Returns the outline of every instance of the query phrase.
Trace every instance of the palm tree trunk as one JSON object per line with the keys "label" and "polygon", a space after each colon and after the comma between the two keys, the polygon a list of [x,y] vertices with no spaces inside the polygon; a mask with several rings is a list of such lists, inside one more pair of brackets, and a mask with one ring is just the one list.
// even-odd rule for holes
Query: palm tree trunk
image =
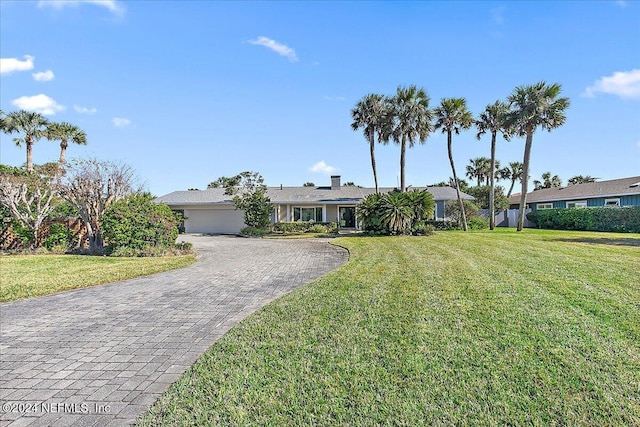
{"label": "palm tree trunk", "polygon": [[451,131],[448,131],[447,141],[448,147],[448,152],[450,163],[452,170],[453,176],[456,186],[456,190],[458,202],[461,214],[461,218],[463,229],[466,233],[467,229],[466,215],[460,192],[459,184],[456,173],[454,163],[452,152],[452,135]]}
{"label": "palm tree trunk", "polygon": [[522,184],[521,196],[519,208],[518,220],[517,227],[517,232],[522,231],[523,227],[525,213],[526,201],[526,196],[528,189],[529,165],[532,142],[533,131],[528,131],[527,133],[524,153],[523,166],[523,175],[521,180]]}
{"label": "palm tree trunk", "polygon": [[489,220],[490,230],[494,230],[495,226],[495,175],[493,172],[495,169],[495,160],[496,140],[496,136],[497,132],[492,132],[491,149],[491,154],[490,169],[492,172],[490,176],[490,182],[489,205]]}
{"label": "palm tree trunk", "polygon": [[375,137],[372,135],[370,138],[370,148],[371,164],[373,173],[376,195],[379,191],[378,190],[378,183],[377,176],[376,163],[374,150],[375,144]]}
{"label": "palm tree trunk", "polygon": [[28,172],[32,172],[33,170],[33,155],[32,151],[33,147],[33,141],[31,137],[30,136],[26,136],[25,140],[26,150],[26,167]]}
{"label": "palm tree trunk", "polygon": [[403,135],[401,143],[401,147],[400,168],[400,191],[403,192],[405,191],[405,165],[406,143],[406,136]]}
{"label": "palm tree trunk", "polygon": [[517,178],[512,177],[511,180],[511,185],[509,190],[507,194],[507,198],[509,198],[511,195],[516,182]]}
{"label": "palm tree trunk", "polygon": [[60,145],[61,151],[60,149],[60,154],[58,166],[57,171],[58,176],[61,176],[62,174],[63,167],[65,162],[66,150],[68,146],[67,142],[66,140],[62,140]]}

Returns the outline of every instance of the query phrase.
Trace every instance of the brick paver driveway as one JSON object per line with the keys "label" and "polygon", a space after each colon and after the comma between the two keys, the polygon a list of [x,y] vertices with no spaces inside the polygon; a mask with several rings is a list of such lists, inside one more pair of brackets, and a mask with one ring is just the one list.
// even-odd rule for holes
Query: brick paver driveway
{"label": "brick paver driveway", "polygon": [[348,256],[346,251],[319,239],[289,240],[247,239],[222,236],[185,236],[199,252],[199,262],[187,268],[126,281],[0,305],[0,381],[1,425],[51,425],[98,426],[131,424],[212,344],[236,323],[270,301],[344,263]]}

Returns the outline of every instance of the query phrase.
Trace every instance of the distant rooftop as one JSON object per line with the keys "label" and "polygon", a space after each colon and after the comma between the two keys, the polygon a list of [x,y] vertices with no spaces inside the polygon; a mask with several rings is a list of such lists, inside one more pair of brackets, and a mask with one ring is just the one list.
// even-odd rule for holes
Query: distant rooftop
{"label": "distant rooftop", "polygon": [[[609,197],[640,194],[640,176],[635,176],[626,178],[588,183],[571,185],[566,187],[542,189],[531,192],[527,194],[527,202],[539,202],[565,200],[573,200],[603,197]],[[514,194],[508,199],[511,204],[518,203],[520,199],[520,194]]]}

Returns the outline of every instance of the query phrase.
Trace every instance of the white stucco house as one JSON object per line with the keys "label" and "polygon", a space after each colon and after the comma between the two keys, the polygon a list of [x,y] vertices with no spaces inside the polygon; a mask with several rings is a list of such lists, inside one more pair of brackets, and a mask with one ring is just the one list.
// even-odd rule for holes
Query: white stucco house
{"label": "white stucco house", "polygon": [[[357,228],[355,208],[366,196],[375,193],[375,189],[352,186],[341,186],[341,176],[331,176],[331,186],[301,187],[268,187],[267,194],[273,205],[272,223],[290,221],[339,222],[342,228]],[[231,196],[226,194],[223,187],[204,190],[176,191],[157,198],[155,202],[167,204],[172,210],[183,212],[185,218],[184,225],[185,233],[228,234],[238,233],[245,226],[243,211],[236,209]],[[432,194],[436,204],[435,219],[444,219],[444,206],[446,201],[456,199],[456,190],[450,187],[412,187],[420,190],[426,189]],[[394,188],[380,188],[379,192],[390,192]],[[472,196],[463,193],[463,198],[471,200]]]}

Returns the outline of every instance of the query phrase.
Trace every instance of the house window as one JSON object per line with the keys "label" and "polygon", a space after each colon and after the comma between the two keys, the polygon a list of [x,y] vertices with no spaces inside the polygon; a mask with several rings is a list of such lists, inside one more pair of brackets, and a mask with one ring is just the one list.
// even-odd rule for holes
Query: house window
{"label": "house window", "polygon": [[540,210],[553,209],[553,204],[551,203],[538,203],[536,206],[537,210]]}
{"label": "house window", "polygon": [[566,207],[569,208],[583,208],[587,207],[587,203],[586,200],[582,200],[584,201],[576,201],[566,202]]}
{"label": "house window", "polygon": [[322,207],[293,207],[294,216],[294,221],[307,221],[322,222]]}
{"label": "house window", "polygon": [[605,203],[604,206],[617,207],[621,206],[620,205],[620,198],[614,198],[610,199],[605,199]]}

